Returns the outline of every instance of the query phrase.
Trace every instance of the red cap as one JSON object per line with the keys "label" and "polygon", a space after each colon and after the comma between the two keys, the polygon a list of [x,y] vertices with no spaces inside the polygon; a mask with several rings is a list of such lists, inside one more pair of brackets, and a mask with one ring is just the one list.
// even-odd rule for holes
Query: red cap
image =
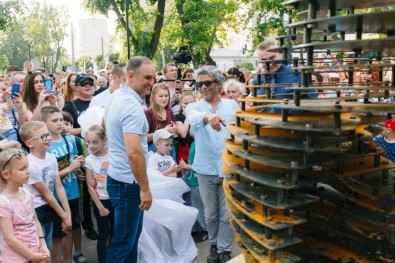
{"label": "red cap", "polygon": [[387,120],[389,121],[384,121],[383,123],[383,127],[384,126],[388,128],[390,128],[390,129],[395,131],[395,120]]}

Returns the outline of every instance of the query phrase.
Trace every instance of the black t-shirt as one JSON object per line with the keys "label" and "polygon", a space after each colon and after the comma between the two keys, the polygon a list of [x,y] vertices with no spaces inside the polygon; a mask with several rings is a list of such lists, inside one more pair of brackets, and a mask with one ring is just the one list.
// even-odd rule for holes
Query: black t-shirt
{"label": "black t-shirt", "polygon": [[[194,139],[190,134],[189,129],[188,132],[185,138],[178,137],[178,141],[180,145],[189,145],[189,147],[194,140]],[[184,123],[186,119],[185,115],[182,113],[180,113],[175,116],[175,120],[180,122]]]}
{"label": "black t-shirt", "polygon": [[[78,99],[77,99],[71,102],[66,103],[62,110],[71,114],[74,120],[74,123],[73,128],[80,128],[80,126],[77,121],[79,116],[88,109],[90,102],[91,101],[85,101]],[[74,108],[72,103],[74,103],[75,107],[76,108]]]}
{"label": "black t-shirt", "polygon": [[99,89],[94,92],[93,96],[95,96],[106,90],[108,87],[100,87]]}

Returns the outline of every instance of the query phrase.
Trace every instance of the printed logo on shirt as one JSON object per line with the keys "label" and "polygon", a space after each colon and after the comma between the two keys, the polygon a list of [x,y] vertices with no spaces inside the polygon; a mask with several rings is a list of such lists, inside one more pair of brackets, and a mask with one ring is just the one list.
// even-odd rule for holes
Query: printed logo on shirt
{"label": "printed logo on shirt", "polygon": [[108,161],[106,162],[101,163],[101,167],[100,168],[99,173],[94,174],[94,178],[97,184],[97,190],[100,191],[106,191],[106,186],[107,174],[108,168],[110,163]]}
{"label": "printed logo on shirt", "polygon": [[[49,166],[47,166],[42,169],[42,177],[43,181],[47,186],[49,190],[50,190],[53,194],[55,189],[54,184],[55,186],[54,180],[55,174],[50,174],[55,170]],[[44,202],[46,202],[45,197],[40,195],[41,200]]]}
{"label": "printed logo on shirt", "polygon": [[103,162],[101,165],[99,172],[100,173],[95,174],[95,180],[99,183],[104,182],[106,180],[107,176],[108,166],[109,168],[109,162]]}
{"label": "printed logo on shirt", "polygon": [[170,168],[171,168],[171,161],[169,160],[165,160],[163,161],[159,161],[158,164],[158,170],[161,172]]}

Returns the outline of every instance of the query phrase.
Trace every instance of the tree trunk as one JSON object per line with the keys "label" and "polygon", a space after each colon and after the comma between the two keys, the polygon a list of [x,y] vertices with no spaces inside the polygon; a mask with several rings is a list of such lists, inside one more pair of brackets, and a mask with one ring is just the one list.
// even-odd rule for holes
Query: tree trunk
{"label": "tree trunk", "polygon": [[[113,9],[121,23],[125,29],[125,30],[128,29],[130,37],[131,37],[132,43],[135,48],[136,50],[138,46],[138,42],[134,36],[130,28],[131,27],[127,27],[126,22],[119,9],[118,8],[118,7],[114,0],[109,0],[113,8]],[[128,39],[127,41],[129,41]]]}
{"label": "tree trunk", "polygon": [[157,47],[159,42],[162,26],[163,28],[164,16],[166,0],[159,0],[157,4],[157,15],[154,27],[154,31],[151,38],[150,49],[150,55],[152,59],[157,51]]}

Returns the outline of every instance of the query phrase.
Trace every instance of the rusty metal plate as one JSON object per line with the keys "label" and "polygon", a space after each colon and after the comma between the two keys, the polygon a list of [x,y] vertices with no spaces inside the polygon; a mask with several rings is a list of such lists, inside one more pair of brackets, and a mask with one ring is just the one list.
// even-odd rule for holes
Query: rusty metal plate
{"label": "rusty metal plate", "polygon": [[395,23],[388,23],[388,21],[391,21],[395,15],[395,10],[389,10],[389,11],[370,13],[360,14],[356,14],[332,17],[328,18],[323,18],[313,19],[301,22],[289,24],[288,27],[297,29],[310,28],[314,31],[323,32],[321,31],[334,32],[354,33],[360,29],[363,33],[379,33],[392,32],[392,35],[395,31]]}
{"label": "rusty metal plate", "polygon": [[340,51],[361,52],[362,50],[367,51],[392,51],[395,44],[395,38],[390,38],[386,39],[373,39],[353,40],[341,41],[319,42],[315,42],[295,45],[294,48],[297,49],[311,48],[322,49],[329,49],[333,51]]}
{"label": "rusty metal plate", "polygon": [[[360,120],[356,115],[348,114],[342,114],[341,119],[340,128],[335,126],[335,121],[333,118],[333,114],[329,115],[321,115],[314,116],[315,113],[309,114],[310,116],[306,115],[302,116],[296,114],[288,117],[288,121],[282,121],[280,114],[261,113],[247,112],[236,111],[235,114],[237,117],[245,119],[254,125],[265,126],[270,126],[283,129],[290,130],[308,132],[319,132],[334,133],[338,134],[344,132],[349,132],[355,130]],[[317,113],[322,114],[322,112]]]}
{"label": "rusty metal plate", "polygon": [[[338,104],[322,102],[318,105],[310,100],[311,101],[301,101],[301,105],[297,106],[291,103],[285,104],[271,104],[270,107],[274,108],[283,109],[304,111],[319,112],[342,112],[347,113],[351,112],[360,113],[364,113],[369,112],[387,114],[385,113],[395,112],[395,103],[360,103],[342,102]],[[347,100],[347,97],[344,97],[344,100]]]}
{"label": "rusty metal plate", "polygon": [[[395,0],[315,0],[318,6],[317,10],[322,10],[329,9],[330,5],[334,5],[336,8],[336,10],[354,8],[356,9],[373,7],[390,6],[395,5]],[[309,3],[313,1],[310,0],[289,0],[285,1],[284,5],[294,9],[308,9]]]}
{"label": "rusty metal plate", "polygon": [[250,198],[263,205],[269,207],[281,209],[287,209],[292,208],[310,203],[317,201],[315,197],[300,193],[281,190],[276,190],[271,188],[258,185],[254,185],[247,183],[243,182],[239,182],[235,180],[227,180],[230,187],[246,197]]}
{"label": "rusty metal plate", "polygon": [[253,127],[239,127],[235,125],[228,125],[227,128],[232,135],[249,143],[252,144],[261,146],[292,150],[310,152],[308,153],[317,152],[325,152],[337,154],[342,154],[353,151],[353,144],[359,144],[363,143],[367,140],[372,139],[371,135],[357,137],[344,135],[345,136],[333,136],[331,133],[327,134],[317,134],[309,132],[307,133],[298,133],[294,131],[271,127],[260,128],[259,133],[259,137],[255,135]]}

